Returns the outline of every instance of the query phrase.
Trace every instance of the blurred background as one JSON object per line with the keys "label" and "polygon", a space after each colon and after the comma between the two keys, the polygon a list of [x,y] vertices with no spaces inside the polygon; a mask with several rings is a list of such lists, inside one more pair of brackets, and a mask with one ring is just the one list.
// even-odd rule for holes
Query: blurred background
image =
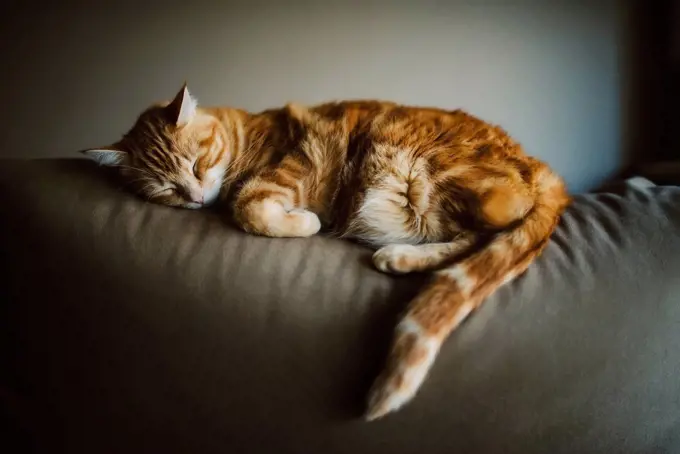
{"label": "blurred background", "polygon": [[662,4],[608,0],[511,0],[323,1],[125,1],[7,3],[3,8],[0,38],[2,125],[0,157],[75,157],[78,149],[107,144],[120,137],[149,103],[173,96],[185,80],[201,103],[229,105],[255,111],[293,101],[312,103],[345,98],[377,98],[411,104],[463,109],[506,128],[532,154],[542,158],[564,175],[572,191],[590,190],[641,157],[653,154],[659,125],[650,114],[658,97],[664,97],[661,70],[664,51],[647,43],[665,30],[651,18]]}

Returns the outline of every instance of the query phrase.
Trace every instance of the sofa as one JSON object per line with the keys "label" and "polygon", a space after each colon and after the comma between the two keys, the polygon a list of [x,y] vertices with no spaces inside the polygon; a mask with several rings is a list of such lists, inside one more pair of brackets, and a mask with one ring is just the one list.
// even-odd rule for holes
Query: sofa
{"label": "sofa", "polygon": [[417,398],[400,411],[370,424],[361,418],[368,389],[382,365],[398,315],[426,280],[426,275],[389,276],[372,268],[371,251],[361,245],[322,236],[306,239],[277,239],[249,236],[235,229],[218,210],[190,211],[149,204],[130,194],[111,170],[77,159],[20,159],[0,161],[0,255],[3,267],[0,289],[0,401],[2,408],[2,452],[77,453],[531,453],[627,453],[680,452],[680,185],[638,177],[622,179],[597,192],[576,195],[544,254],[521,277],[501,288],[448,339]]}

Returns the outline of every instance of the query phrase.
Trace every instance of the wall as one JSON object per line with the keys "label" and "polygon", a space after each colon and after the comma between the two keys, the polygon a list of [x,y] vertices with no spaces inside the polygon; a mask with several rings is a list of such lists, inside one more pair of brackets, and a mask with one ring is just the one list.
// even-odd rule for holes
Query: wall
{"label": "wall", "polygon": [[76,149],[104,144],[118,138],[130,125],[139,111],[152,101],[172,96],[186,78],[198,100],[210,104],[226,104],[257,110],[295,100],[309,103],[340,98],[382,98],[407,103],[464,109],[503,126],[525,145],[527,152],[545,159],[566,177],[573,192],[589,189],[617,170],[625,161],[623,108],[625,40],[621,6],[614,1],[417,1],[309,2],[170,2],[133,3],[120,1],[94,6],[30,6],[31,10],[4,15],[0,48],[3,70],[0,157],[72,156]]}

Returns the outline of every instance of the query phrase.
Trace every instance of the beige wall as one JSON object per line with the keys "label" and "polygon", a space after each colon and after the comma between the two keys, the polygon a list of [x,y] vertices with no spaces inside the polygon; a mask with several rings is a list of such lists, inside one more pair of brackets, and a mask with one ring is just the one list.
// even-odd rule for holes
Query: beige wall
{"label": "beige wall", "polygon": [[211,104],[224,103],[255,110],[294,100],[311,103],[336,98],[378,98],[451,108],[462,107],[486,119],[502,124],[524,144],[528,152],[543,158],[565,175],[573,191],[588,189],[619,168],[623,160],[622,57],[625,50],[620,8],[615,1],[438,1],[290,2],[183,2],[173,6],[168,0],[144,7],[127,2],[108,2],[114,6],[42,8],[6,16],[2,29],[3,82],[0,91],[3,100],[0,156],[69,156],[79,148],[103,144],[118,138],[147,103],[173,95],[186,78],[199,101]]}

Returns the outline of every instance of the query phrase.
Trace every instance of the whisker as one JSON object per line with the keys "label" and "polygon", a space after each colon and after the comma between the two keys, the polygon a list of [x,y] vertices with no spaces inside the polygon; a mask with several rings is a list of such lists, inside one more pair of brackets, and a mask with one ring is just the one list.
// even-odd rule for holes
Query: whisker
{"label": "whisker", "polygon": [[154,175],[149,170],[142,168],[129,166],[127,165],[119,165],[115,167],[117,167],[121,169],[125,169],[137,172],[139,172],[151,178],[154,178]]}

